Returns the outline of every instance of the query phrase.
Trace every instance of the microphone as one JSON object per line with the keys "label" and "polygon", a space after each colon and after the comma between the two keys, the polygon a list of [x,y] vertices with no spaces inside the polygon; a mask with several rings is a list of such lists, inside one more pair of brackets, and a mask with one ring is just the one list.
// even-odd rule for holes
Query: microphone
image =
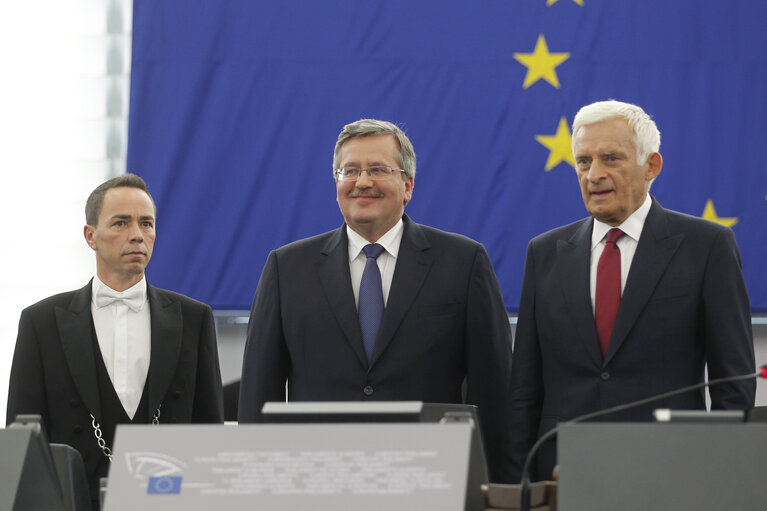
{"label": "microphone", "polygon": [[557,434],[559,428],[563,425],[569,425],[608,415],[617,412],[626,410],[703,388],[720,384],[760,378],[767,379],[767,364],[761,366],[757,372],[721,378],[699,383],[646,398],[589,413],[561,423],[544,434],[534,443],[527,456],[522,470],[520,482],[520,511],[530,511],[530,467],[535,455],[542,444]]}

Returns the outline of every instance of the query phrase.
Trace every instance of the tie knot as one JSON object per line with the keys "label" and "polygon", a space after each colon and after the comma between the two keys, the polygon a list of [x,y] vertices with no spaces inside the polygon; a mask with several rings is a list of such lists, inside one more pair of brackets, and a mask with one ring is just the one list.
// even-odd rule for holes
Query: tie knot
{"label": "tie knot", "polygon": [[381,245],[376,243],[374,244],[369,244],[362,248],[367,258],[371,258],[376,259],[384,251],[384,247]]}
{"label": "tie knot", "polygon": [[608,231],[607,236],[606,243],[610,243],[615,244],[620,237],[624,235],[624,233],[621,229],[617,228],[613,228]]}

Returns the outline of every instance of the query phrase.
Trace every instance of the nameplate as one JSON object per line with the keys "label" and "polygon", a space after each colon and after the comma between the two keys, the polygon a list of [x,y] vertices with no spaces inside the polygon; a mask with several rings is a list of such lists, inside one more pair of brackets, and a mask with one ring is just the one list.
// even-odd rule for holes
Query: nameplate
{"label": "nameplate", "polygon": [[207,425],[117,426],[114,460],[110,468],[104,511],[150,511],[155,509],[192,511],[216,509],[237,510],[268,509],[272,511],[306,509],[317,511],[337,511],[341,509],[364,509],[368,511],[434,511],[464,510],[471,430],[469,424],[365,424]]}

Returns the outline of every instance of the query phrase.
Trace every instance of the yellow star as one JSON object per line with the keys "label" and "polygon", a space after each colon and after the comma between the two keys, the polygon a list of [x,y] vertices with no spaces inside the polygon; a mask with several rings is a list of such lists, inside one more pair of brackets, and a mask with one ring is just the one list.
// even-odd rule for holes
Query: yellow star
{"label": "yellow star", "polygon": [[560,88],[559,81],[554,68],[569,58],[570,53],[549,53],[548,47],[544,37],[541,33],[538,38],[533,53],[513,53],[515,59],[528,68],[528,70],[523,85],[523,89],[526,89],[542,78],[556,88]]}
{"label": "yellow star", "polygon": [[709,198],[706,203],[703,211],[702,218],[722,225],[726,227],[731,227],[735,225],[738,221],[738,217],[718,217],[713,202],[713,200]]}
{"label": "yellow star", "polygon": [[[557,2],[559,0],[547,0],[546,6],[550,6]],[[581,6],[585,5],[584,4],[584,0],[573,0],[575,3]]]}
{"label": "yellow star", "polygon": [[554,135],[536,135],[535,138],[538,142],[550,150],[550,153],[545,167],[545,171],[549,171],[559,163],[565,161],[575,168],[575,163],[572,151],[570,130],[566,118],[562,117],[559,122],[557,130]]}

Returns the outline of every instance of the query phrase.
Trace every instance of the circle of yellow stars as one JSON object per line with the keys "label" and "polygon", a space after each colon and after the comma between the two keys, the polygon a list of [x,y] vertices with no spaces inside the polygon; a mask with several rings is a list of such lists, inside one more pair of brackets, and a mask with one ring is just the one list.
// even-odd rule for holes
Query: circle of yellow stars
{"label": "circle of yellow stars", "polygon": [[[513,53],[513,58],[526,67],[527,71],[523,83],[523,89],[527,89],[542,79],[559,90],[561,86],[555,69],[571,57],[569,52],[551,52],[544,35],[539,33],[534,49],[531,53]],[[550,151],[544,169],[547,172],[563,162],[568,164],[575,168],[575,163],[572,151],[572,141],[570,128],[565,117],[561,117],[553,135],[535,135],[535,140]],[[712,198],[707,199],[701,218],[717,223],[726,227],[733,227],[738,221],[738,217],[718,217]],[[546,5],[551,6],[560,0],[546,0]],[[584,0],[572,0],[580,6],[584,6]]]}

